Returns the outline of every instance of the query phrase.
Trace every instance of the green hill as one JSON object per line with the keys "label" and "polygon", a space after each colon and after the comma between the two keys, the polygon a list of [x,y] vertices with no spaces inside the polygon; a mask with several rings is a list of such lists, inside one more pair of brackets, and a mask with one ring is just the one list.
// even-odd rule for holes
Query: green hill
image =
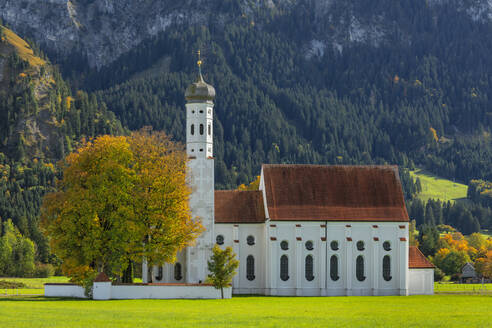
{"label": "green hill", "polygon": [[467,185],[463,184],[439,177],[427,171],[421,169],[417,169],[409,172],[414,179],[419,178],[422,186],[422,191],[417,197],[424,201],[431,199],[439,199],[443,201],[449,201],[454,202],[458,200],[465,200],[467,196]]}

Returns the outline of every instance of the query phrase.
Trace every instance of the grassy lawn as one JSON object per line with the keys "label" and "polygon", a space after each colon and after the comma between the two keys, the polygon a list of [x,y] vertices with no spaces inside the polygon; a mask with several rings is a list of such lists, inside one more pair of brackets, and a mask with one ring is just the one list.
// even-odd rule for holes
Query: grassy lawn
{"label": "grassy lawn", "polygon": [[[59,276],[53,276],[55,277],[43,278],[18,278],[4,277],[0,277],[0,281],[5,281],[20,282],[26,285],[26,287],[24,288],[31,289],[43,289],[45,283],[67,283],[69,279],[67,277]],[[1,293],[1,288],[0,290],[0,295]]]}
{"label": "grassy lawn", "polygon": [[466,185],[442,178],[420,169],[416,169],[415,171],[410,171],[411,176],[416,179],[417,177],[420,179],[422,187],[422,192],[417,196],[421,199],[425,201],[429,199],[441,199],[441,200],[454,202],[454,201],[462,199],[466,199],[467,193],[467,185]]}
{"label": "grassy lawn", "polygon": [[490,327],[491,321],[492,296],[452,295],[435,295],[431,296],[390,297],[321,297],[305,298],[277,297],[235,297],[229,300],[144,300],[98,301],[63,299],[49,299],[41,297],[28,297],[0,298],[0,322],[2,327],[178,327],[438,327]]}
{"label": "grassy lawn", "polygon": [[484,288],[482,290],[482,284],[465,284],[443,283],[434,283],[434,291],[436,294],[447,293],[455,293],[474,294],[478,294],[482,293],[492,296],[492,283],[484,284]]}

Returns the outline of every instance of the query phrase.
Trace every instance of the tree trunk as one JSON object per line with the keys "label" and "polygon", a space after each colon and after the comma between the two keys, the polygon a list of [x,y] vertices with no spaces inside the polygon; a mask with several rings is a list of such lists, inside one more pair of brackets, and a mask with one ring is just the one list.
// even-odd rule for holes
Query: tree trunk
{"label": "tree trunk", "polygon": [[223,287],[221,287],[221,298],[224,299],[224,296]]}
{"label": "tree trunk", "polygon": [[124,272],[123,273],[122,279],[121,279],[123,283],[132,283],[133,281],[133,263],[130,261],[129,260],[128,266]]}

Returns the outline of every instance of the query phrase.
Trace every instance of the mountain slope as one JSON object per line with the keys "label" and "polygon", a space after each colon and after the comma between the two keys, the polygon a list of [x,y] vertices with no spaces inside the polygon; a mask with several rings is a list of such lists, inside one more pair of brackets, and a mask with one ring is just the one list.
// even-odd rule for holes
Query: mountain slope
{"label": "mountain slope", "polygon": [[114,134],[124,133],[124,129],[114,115],[107,111],[104,104],[98,104],[95,97],[89,97],[85,92],[78,92],[73,97],[70,89],[53,66],[33,50],[31,46],[8,29],[0,27],[0,221],[11,219],[23,235],[30,237],[36,243],[37,261],[47,262],[50,260],[48,242],[38,229],[39,211],[43,194],[54,189],[57,173],[56,162],[61,159],[79,143],[81,138],[105,133]]}

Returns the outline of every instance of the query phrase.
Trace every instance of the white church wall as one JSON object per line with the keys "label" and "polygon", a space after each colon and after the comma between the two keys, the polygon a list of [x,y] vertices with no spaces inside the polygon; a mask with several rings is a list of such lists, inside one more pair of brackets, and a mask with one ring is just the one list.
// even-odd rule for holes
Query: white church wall
{"label": "white church wall", "polygon": [[[347,238],[345,234],[346,227],[344,222],[331,222],[327,224],[326,237],[326,248],[327,252],[326,271],[326,295],[331,296],[335,296],[346,295],[347,273],[347,244],[348,246]],[[332,279],[331,274],[331,256],[336,256],[338,260],[338,279],[336,280]],[[338,242],[338,250],[331,249],[332,242]]]}
{"label": "white church wall", "polygon": [[[265,243],[265,224],[242,224],[238,226],[238,240],[239,251],[238,258],[240,262],[237,277],[238,284],[234,286],[234,293],[243,294],[254,294],[263,293],[265,286],[265,258],[264,253],[266,248]],[[248,257],[251,256],[254,260],[254,277],[248,277],[247,271]],[[254,237],[254,245],[248,245],[248,237]]]}
{"label": "white church wall", "polygon": [[[299,274],[296,262],[296,258],[298,251],[296,244],[296,235],[295,224],[298,222],[275,222],[276,228],[276,242],[273,247],[275,247],[277,251],[275,258],[272,258],[270,265],[272,266],[272,271],[278,273],[273,278],[277,283],[276,289],[278,295],[296,295],[296,290],[297,274]],[[281,277],[281,258],[286,255],[288,262],[288,273],[284,281]],[[284,250],[281,247],[282,242],[287,242],[288,249]]]}
{"label": "white church wall", "polygon": [[434,269],[409,269],[408,295],[430,295],[434,294]]}

